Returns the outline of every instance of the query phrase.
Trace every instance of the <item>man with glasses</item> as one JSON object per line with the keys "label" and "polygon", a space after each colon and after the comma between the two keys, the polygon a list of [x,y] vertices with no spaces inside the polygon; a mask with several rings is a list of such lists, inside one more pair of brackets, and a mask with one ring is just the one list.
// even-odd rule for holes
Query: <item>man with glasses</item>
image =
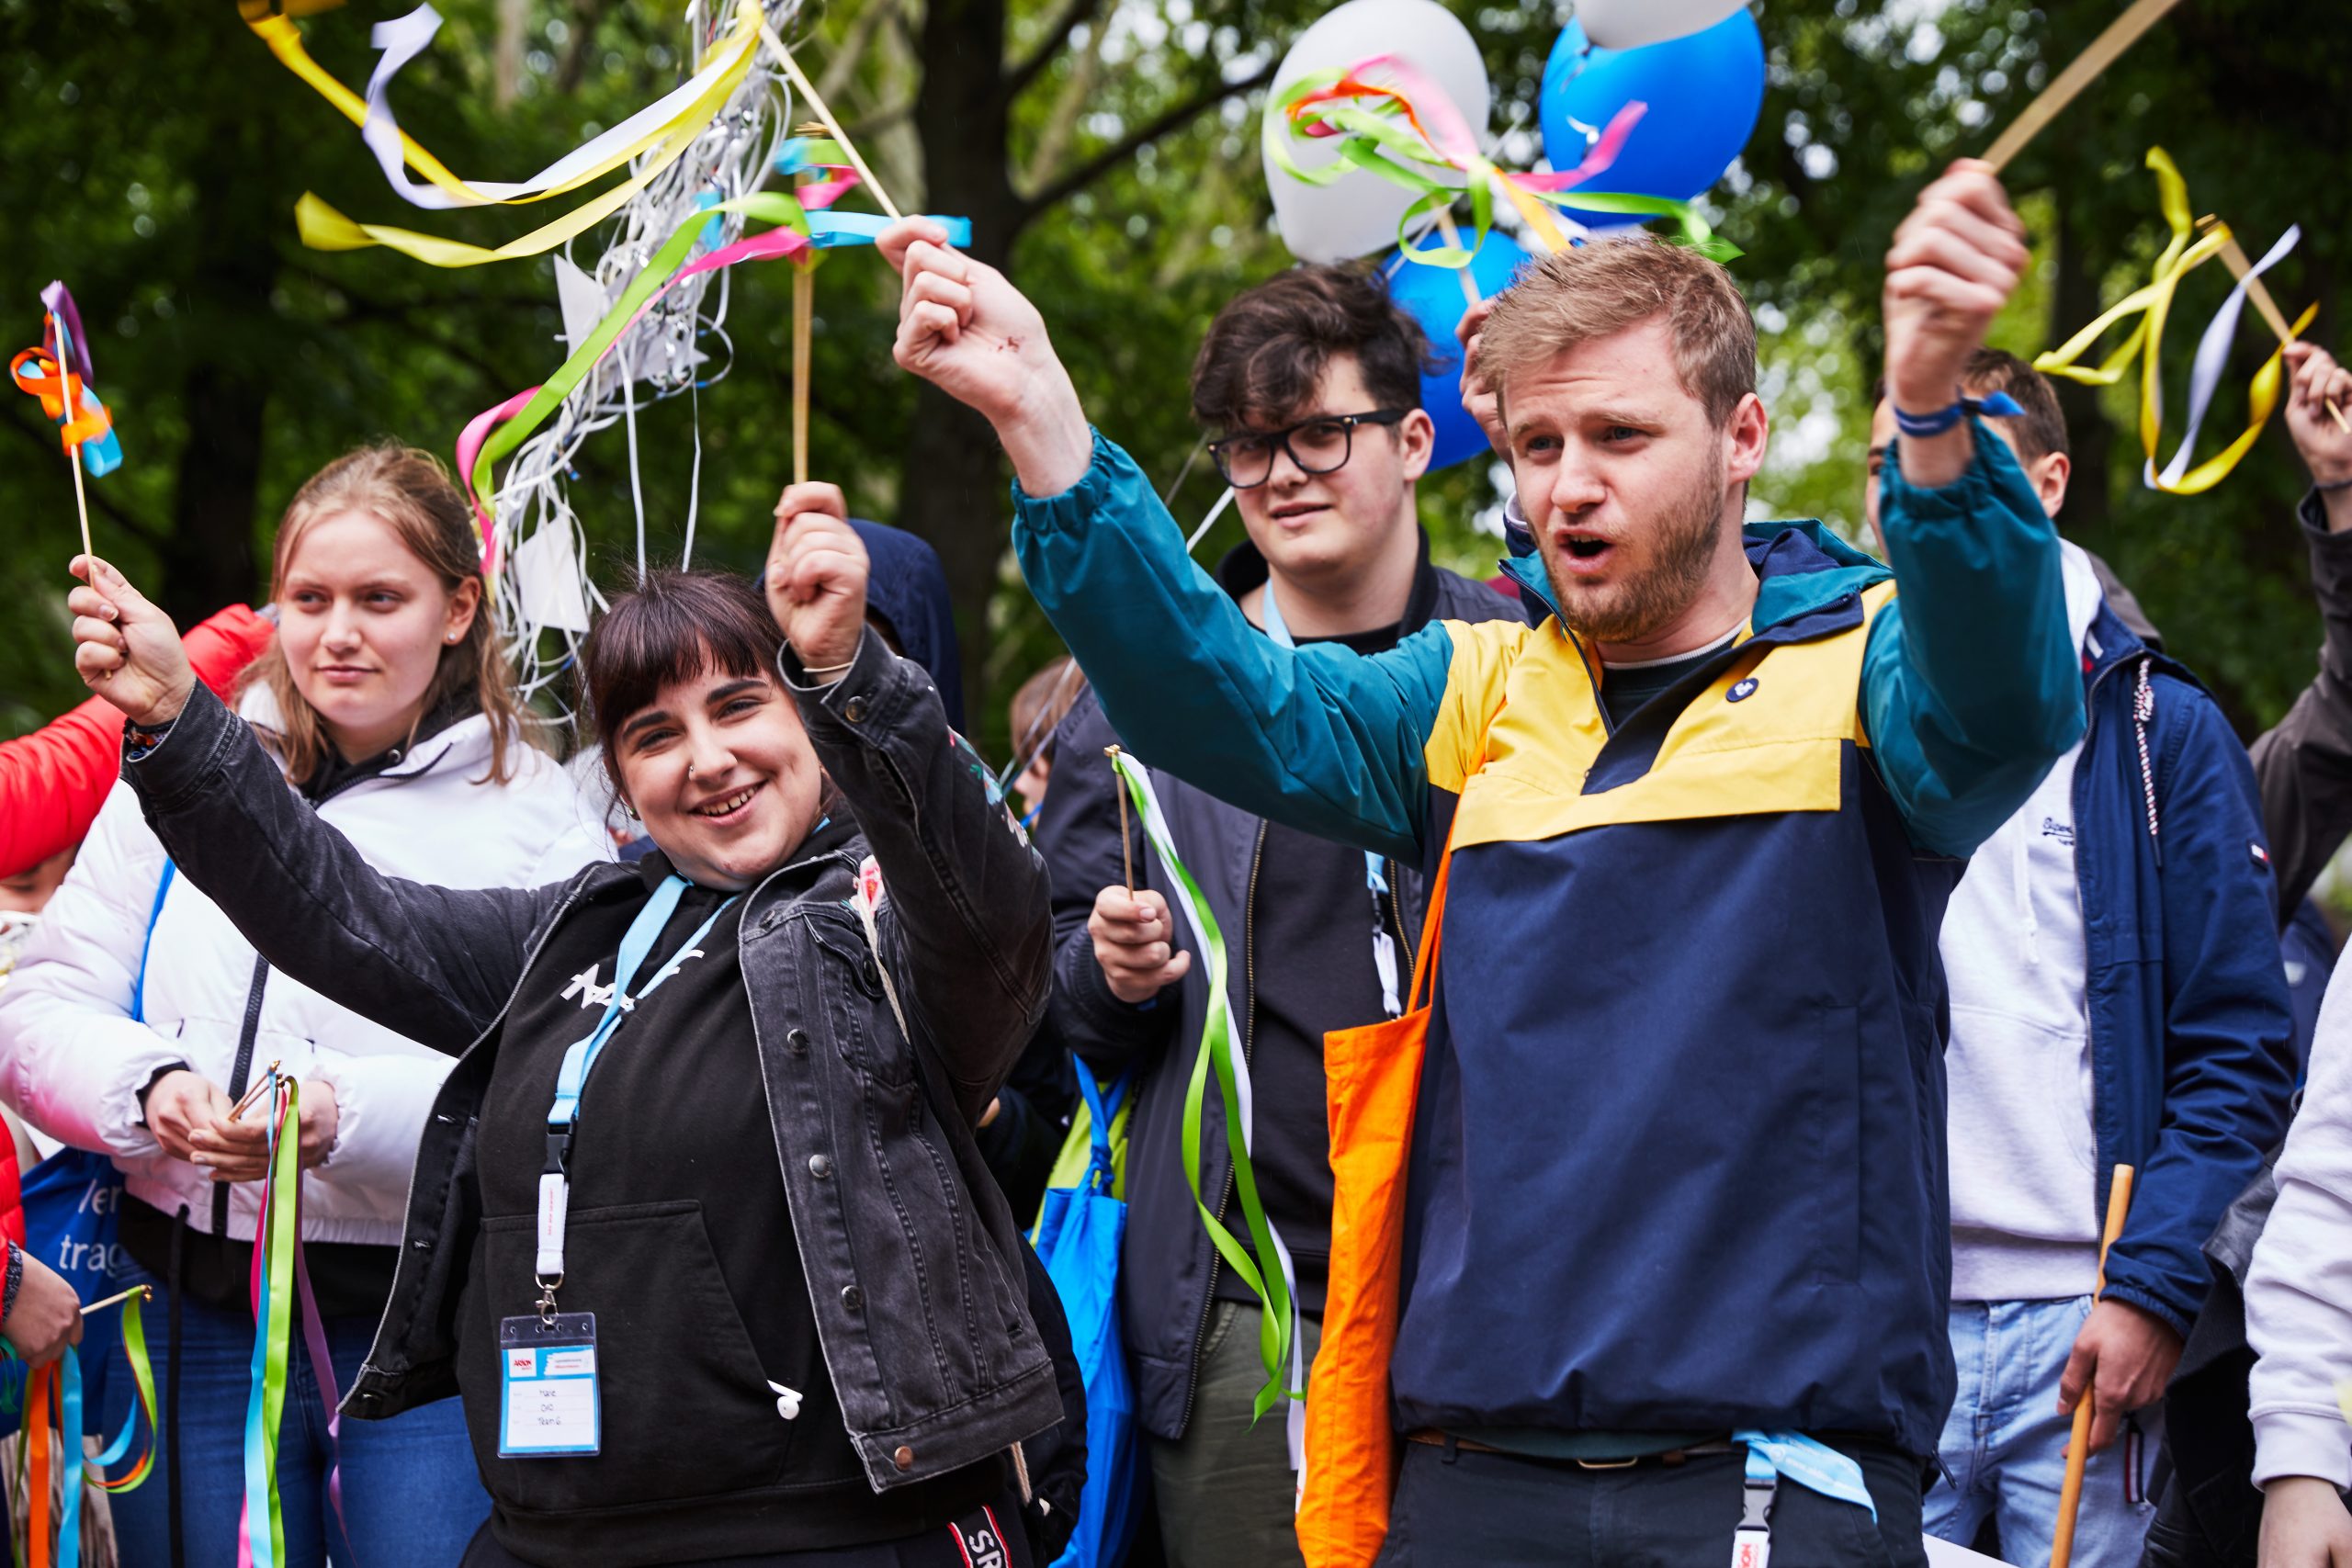
{"label": "man with glasses", "polygon": [[[1061,949],[1052,1026],[1106,1082],[1132,1070],[1138,1097],[1130,1133],[1121,1299],[1140,1420],[1148,1435],[1164,1544],[1171,1568],[1299,1562],[1292,1519],[1295,1489],[1281,1408],[1252,1425],[1252,1397],[1263,1382],[1258,1300],[1213,1253],[1181,1159],[1186,1089],[1207,1002],[1204,964],[1170,914],[1165,869],[1134,840],[1135,895],[1126,892],[1114,785],[1102,749],[1116,739],[1090,691],[1056,733],[1056,773],[1037,835],[1052,870]],[[1511,618],[1518,608],[1483,585],[1432,566],[1416,515],[1416,480],[1428,466],[1434,429],[1418,402],[1428,343],[1375,279],[1349,269],[1307,265],[1233,299],[1214,321],[1193,371],[1193,410],[1250,536],[1219,563],[1216,580],[1261,635],[1290,645],[1379,652],[1432,621]],[[1303,1347],[1311,1355],[1322,1309],[1331,1205],[1322,1036],[1392,1014],[1418,937],[1425,891],[1419,870],[1269,821],[1154,771],[1177,849],[1200,882],[1226,942],[1235,1028],[1254,1076],[1254,1175],[1267,1211],[1294,1263]],[[1241,1233],[1221,1114],[1210,1094],[1200,1139],[1203,1197]]]}

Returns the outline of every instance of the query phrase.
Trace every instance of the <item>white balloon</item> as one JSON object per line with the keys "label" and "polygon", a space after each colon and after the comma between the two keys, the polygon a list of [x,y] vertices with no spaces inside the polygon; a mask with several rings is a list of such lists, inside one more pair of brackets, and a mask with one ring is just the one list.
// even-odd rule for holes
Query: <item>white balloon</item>
{"label": "white balloon", "polygon": [[[1450,96],[1472,128],[1486,129],[1491,109],[1491,86],[1476,43],[1461,21],[1435,0],[1348,0],[1307,28],[1290,50],[1275,76],[1261,134],[1268,148],[1280,137],[1296,165],[1314,170],[1340,161],[1335,143],[1294,136],[1284,118],[1272,107],[1291,84],[1316,71],[1352,65],[1371,55],[1389,53],[1408,61]],[[1269,156],[1263,160],[1280,234],[1294,255],[1309,262],[1338,262],[1384,250],[1396,243],[1399,222],[1417,194],[1367,171],[1354,170],[1329,186],[1311,186],[1290,175]]]}
{"label": "white balloon", "polygon": [[1690,35],[1716,25],[1745,7],[1745,0],[1576,0],[1574,15],[1589,40],[1597,47],[1620,50],[1637,48]]}

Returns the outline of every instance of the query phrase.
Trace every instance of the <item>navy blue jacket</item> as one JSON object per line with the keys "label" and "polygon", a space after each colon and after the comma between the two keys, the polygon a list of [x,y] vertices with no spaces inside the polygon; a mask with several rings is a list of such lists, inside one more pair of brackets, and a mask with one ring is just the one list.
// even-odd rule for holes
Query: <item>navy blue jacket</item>
{"label": "navy blue jacket", "polygon": [[2294,1073],[2293,1025],[2278,939],[2274,887],[2254,773],[2244,748],[2193,674],[2144,645],[2103,604],[2086,640],[2086,731],[2074,782],[2077,878],[2084,917],[2098,1172],[2086,1201],[2103,1213],[2113,1166],[2128,1162],[2138,1171],[2128,1222],[2107,1263],[2107,1294],[2153,1312],[2185,1335],[2211,1282],[2200,1247],[2283,1133]]}

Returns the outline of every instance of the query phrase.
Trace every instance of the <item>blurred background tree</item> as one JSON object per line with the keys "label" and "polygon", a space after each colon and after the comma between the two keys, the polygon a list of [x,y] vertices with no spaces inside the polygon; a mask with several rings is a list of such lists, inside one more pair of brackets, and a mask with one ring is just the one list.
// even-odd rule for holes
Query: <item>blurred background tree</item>
{"label": "blurred background tree", "polygon": [[[384,252],[313,254],[295,240],[291,206],[309,188],[360,218],[412,222],[349,125],[270,59],[225,0],[0,0],[0,70],[13,111],[0,132],[0,293],[31,343],[42,283],[67,278],[89,321],[99,389],[119,420],[126,468],[91,489],[97,539],[185,621],[265,591],[268,541],[282,505],[308,473],[352,443],[391,436],[447,454],[466,418],[548,373],[563,355],[550,265],[542,261],[442,272]],[[804,57],[894,195],[975,220],[976,247],[1042,301],[1091,411],[1165,485],[1194,452],[1185,381],[1197,339],[1220,301],[1290,263],[1272,227],[1256,140],[1266,80],[1320,0],[839,0],[815,21]],[[1758,310],[1776,447],[1752,507],[1858,527],[1883,251],[1919,186],[1950,157],[1979,149],[2116,11],[2114,0],[1757,0],[1771,72],[1759,128],[1707,209],[1747,254],[1735,268]],[[2164,237],[2145,148],[2172,152],[2201,211],[2220,210],[2256,251],[2297,220],[2305,243],[2271,280],[2290,310],[2319,299],[2318,337],[2340,348],[2352,192],[2332,175],[2332,152],[2352,140],[2352,37],[2294,0],[2191,0],[2092,90],[2009,171],[2038,263],[1996,339],[2027,355],[2065,336],[2140,280]],[[2291,510],[2303,481],[2281,428],[2215,492],[2183,500],[2143,489],[2133,389],[2066,389],[2078,473],[2065,525],[2111,561],[2247,733],[2276,717],[2310,674],[2319,633]],[[1005,469],[985,429],[894,369],[895,282],[873,255],[849,252],[819,275],[813,463],[859,510],[931,537],[952,576],[982,747],[1004,752],[1003,699],[1057,648],[1009,563]],[[679,80],[680,7],[644,0],[451,0],[440,39],[401,80],[402,123],[462,173],[505,178],[537,166]],[[726,379],[640,414],[641,469],[656,556],[676,551],[698,422],[705,456],[697,560],[756,567],[789,461],[786,274],[752,267],[736,281]],[[0,620],[0,733],[27,729],[76,700],[62,603],[75,533],[64,460],[30,399],[12,398],[0,434],[1,590],[20,610]],[[1463,15],[1487,51],[1506,161],[1532,163],[1537,85],[1565,8],[1500,0]],[[1490,571],[1496,472],[1473,461],[1424,484],[1422,515],[1448,564]],[[626,441],[611,434],[587,446],[572,494],[610,581],[633,558]],[[303,22],[312,53],[349,84],[367,78],[368,26],[404,6],[369,0]],[[2171,406],[2179,407],[2193,333],[2228,286],[2215,266],[2185,288],[2165,358]],[[2243,417],[2245,377],[2269,347],[2249,318],[2212,429]],[[433,214],[419,226],[480,242],[514,233],[512,213]],[[1202,516],[1217,487],[1197,463],[1173,502],[1180,518]],[[1230,519],[1202,547],[1206,560],[1238,536]]]}

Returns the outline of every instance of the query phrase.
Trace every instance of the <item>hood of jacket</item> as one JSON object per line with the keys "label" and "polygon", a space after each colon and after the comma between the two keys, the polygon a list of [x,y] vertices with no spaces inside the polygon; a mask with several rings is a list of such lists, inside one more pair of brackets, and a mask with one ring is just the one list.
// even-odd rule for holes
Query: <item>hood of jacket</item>
{"label": "hood of jacket", "polygon": [[905,530],[861,519],[849,520],[865,545],[871,561],[867,592],[868,613],[881,616],[902,653],[927,671],[939,693],[951,727],[961,732],[965,726],[961,655],[954,623],[952,600],[941,559],[929,543]]}

